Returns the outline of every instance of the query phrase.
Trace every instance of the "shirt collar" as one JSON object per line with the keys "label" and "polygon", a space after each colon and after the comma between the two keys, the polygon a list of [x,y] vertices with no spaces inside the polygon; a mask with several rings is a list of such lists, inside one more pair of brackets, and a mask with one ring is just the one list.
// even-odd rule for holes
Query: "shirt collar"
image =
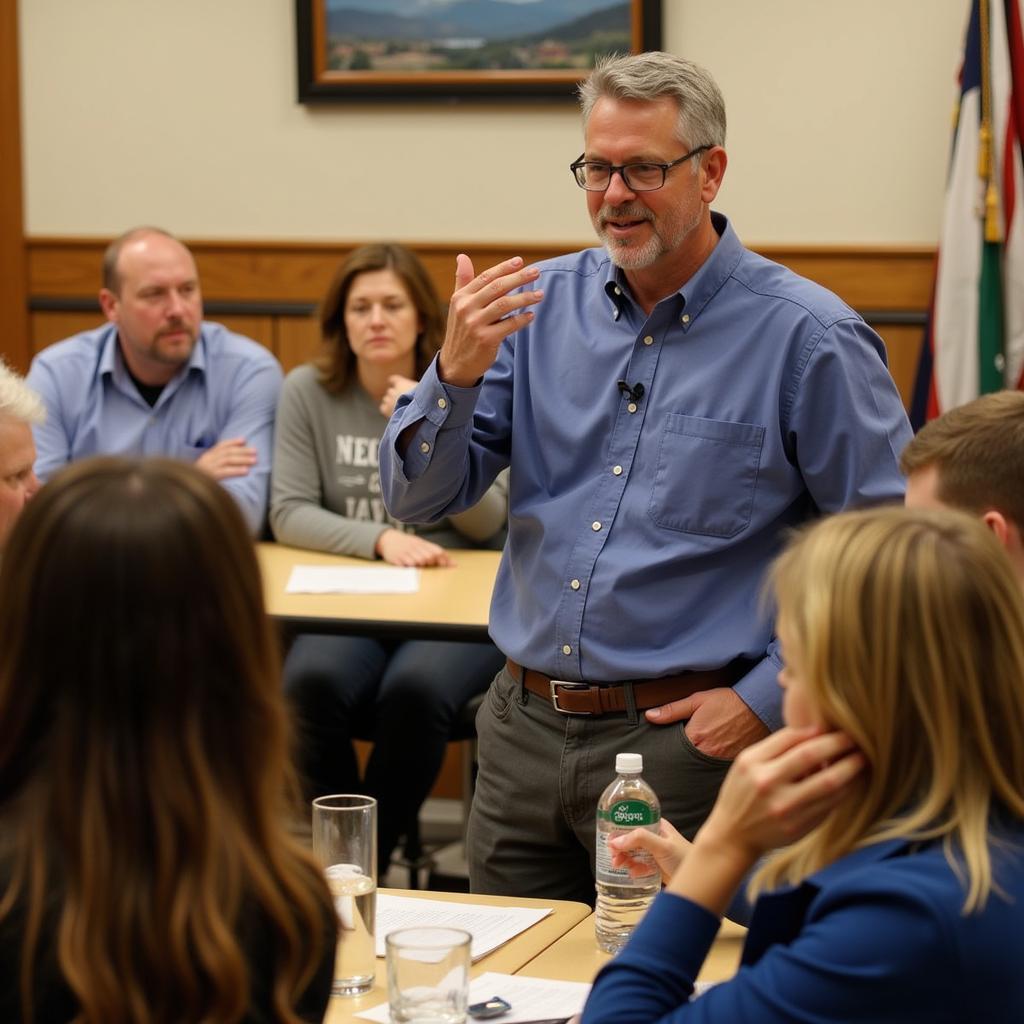
{"label": "shirt collar", "polygon": [[[719,236],[719,240],[709,256],[692,277],[677,291],[688,314],[691,323],[733,273],[744,252],[743,246],[725,215],[715,212],[711,212],[712,225]],[[614,320],[618,320],[631,299],[624,272],[609,259],[604,289],[611,302],[610,312]]]}
{"label": "shirt collar", "polygon": [[[101,336],[101,349],[98,368],[100,376],[110,376],[121,389],[126,388],[131,379],[121,353],[116,325],[108,323]],[[205,323],[201,323],[199,335],[188,360],[163,389],[169,393],[177,389],[178,383],[194,370],[205,375],[206,367],[204,336]]]}

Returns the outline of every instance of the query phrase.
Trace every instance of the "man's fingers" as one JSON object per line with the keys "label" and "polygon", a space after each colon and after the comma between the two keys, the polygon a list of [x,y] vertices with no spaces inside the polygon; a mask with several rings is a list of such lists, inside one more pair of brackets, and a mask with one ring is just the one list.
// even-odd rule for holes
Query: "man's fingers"
{"label": "man's fingers", "polygon": [[475,273],[471,258],[466,253],[458,253],[456,260],[455,291],[465,287],[473,280]]}
{"label": "man's fingers", "polygon": [[644,714],[649,721],[659,724],[670,724],[690,718],[696,706],[692,697],[677,700],[658,707],[648,709]]}

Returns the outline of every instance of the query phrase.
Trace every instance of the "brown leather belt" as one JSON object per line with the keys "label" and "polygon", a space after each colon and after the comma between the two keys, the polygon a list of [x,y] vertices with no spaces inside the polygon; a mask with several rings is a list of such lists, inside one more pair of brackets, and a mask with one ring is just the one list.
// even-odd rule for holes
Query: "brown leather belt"
{"label": "brown leather belt", "polygon": [[750,662],[739,659],[717,670],[686,672],[654,679],[636,680],[604,685],[555,679],[531,669],[524,669],[510,658],[506,660],[508,671],[517,679],[522,678],[526,689],[550,702],[555,710],[564,714],[596,716],[628,710],[626,690],[632,688],[634,700],[632,705],[638,710],[644,710],[687,697],[697,692],[720,687],[732,686],[750,668]]}

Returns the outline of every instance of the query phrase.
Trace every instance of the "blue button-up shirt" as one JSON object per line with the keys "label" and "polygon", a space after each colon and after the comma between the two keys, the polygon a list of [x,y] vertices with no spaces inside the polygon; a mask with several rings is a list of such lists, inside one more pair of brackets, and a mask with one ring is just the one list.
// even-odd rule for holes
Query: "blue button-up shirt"
{"label": "blue button-up shirt", "polygon": [[141,397],[124,364],[114,324],[80,334],[42,350],[33,361],[27,381],[39,393],[47,409],[46,423],[33,427],[37,452],[36,473],[43,481],[68,462],[98,454],[161,455],[193,461],[219,441],[239,436],[257,450],[258,460],[246,476],[221,481],[236,499],[253,533],[260,531],[266,514],[273,443],[273,427],[282,374],[276,359],[265,348],[215,323],[203,322],[199,337],[187,362],[164,388],[152,407]]}
{"label": "blue button-up shirt", "polygon": [[[401,398],[381,443],[381,490],[391,513],[405,521],[429,521],[473,505],[500,469],[511,463],[509,535],[492,599],[490,631],[498,647],[516,661],[557,678],[609,682],[720,667],[742,655],[755,663],[734,688],[769,728],[780,725],[779,666],[770,620],[761,609],[762,577],[789,529],[826,510],[901,499],[904,484],[896,461],[911,432],[878,336],[834,294],[745,249],[723,216],[713,215],[720,238],[710,257],[687,283],[645,315],[602,248],[539,263],[544,296],[532,324],[506,340],[480,386],[464,389],[440,383],[433,365],[412,395]],[[403,460],[395,445],[401,431],[418,422]],[[620,391],[619,379],[644,388],[638,401]]]}
{"label": "blue button-up shirt", "polygon": [[1019,822],[993,833],[990,845],[996,887],[981,911],[964,915],[965,883],[948,861],[941,841],[923,844],[892,840],[859,848],[796,884],[764,894],[756,903],[738,974],[694,1001],[688,1001],[696,977],[717,932],[720,920],[700,905],[665,891],[657,897],[624,950],[599,973],[582,1019],[587,1024],[628,1021],[632,1024],[732,1024],[751,1021],[760,1024],[819,1024],[842,1021],[878,1024],[959,1024],[966,1021],[1011,1024],[1024,1020],[1024,978],[1020,969],[1024,890],[1023,830]]}

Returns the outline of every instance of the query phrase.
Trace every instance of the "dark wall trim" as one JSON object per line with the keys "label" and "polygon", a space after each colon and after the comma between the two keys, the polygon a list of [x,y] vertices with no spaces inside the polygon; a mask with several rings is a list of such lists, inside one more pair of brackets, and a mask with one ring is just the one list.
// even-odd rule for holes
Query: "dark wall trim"
{"label": "dark wall trim", "polygon": [[[204,300],[204,313],[212,315],[259,316],[274,316],[303,318],[312,316],[318,307],[313,303],[291,302],[262,302],[219,300]],[[54,296],[31,296],[27,305],[30,312],[77,312],[102,314],[99,302],[94,298]]]}

